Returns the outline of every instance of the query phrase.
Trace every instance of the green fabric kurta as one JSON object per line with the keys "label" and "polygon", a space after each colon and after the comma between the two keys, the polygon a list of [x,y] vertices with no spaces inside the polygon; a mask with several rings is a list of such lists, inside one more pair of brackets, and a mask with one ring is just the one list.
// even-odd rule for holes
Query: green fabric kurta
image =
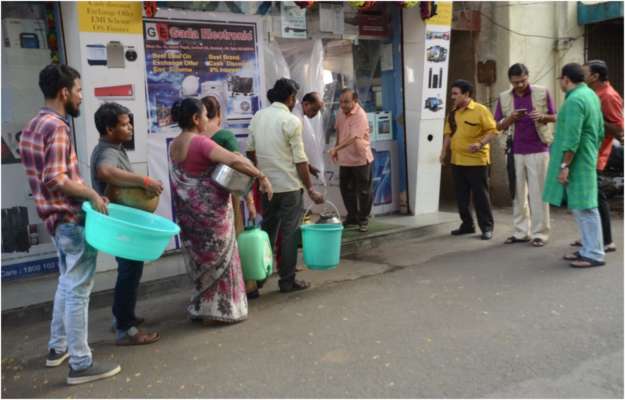
{"label": "green fabric kurta", "polygon": [[211,138],[214,141],[222,147],[229,151],[234,152],[240,152],[240,148],[237,140],[235,136],[231,131],[225,129],[221,129],[215,133]]}
{"label": "green fabric kurta", "polygon": [[[564,102],[558,113],[554,141],[551,146],[550,153],[550,160],[543,195],[543,201],[559,207],[565,199],[569,209],[589,209],[598,207],[597,178],[596,167],[599,147],[604,137],[604,122],[599,98],[586,84],[582,83],[566,94]],[[558,180],[564,153],[568,151],[575,153],[569,172],[569,181],[567,185],[560,184]]]}

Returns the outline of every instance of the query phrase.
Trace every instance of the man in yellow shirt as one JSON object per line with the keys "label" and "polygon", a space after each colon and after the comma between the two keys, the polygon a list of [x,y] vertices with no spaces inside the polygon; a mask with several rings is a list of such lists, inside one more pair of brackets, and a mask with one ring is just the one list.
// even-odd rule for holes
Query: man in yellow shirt
{"label": "man in yellow shirt", "polygon": [[497,135],[496,123],[489,109],[471,99],[473,86],[470,82],[463,80],[455,80],[451,86],[451,96],[454,102],[454,106],[446,121],[444,133],[444,141],[440,159],[443,164],[451,147],[451,158],[458,209],[462,222],[461,226],[450,233],[454,235],[476,233],[472,215],[469,206],[472,195],[479,226],[482,232],[481,240],[491,240],[494,227],[494,222],[490,204],[488,182],[488,167],[490,163],[489,141]]}

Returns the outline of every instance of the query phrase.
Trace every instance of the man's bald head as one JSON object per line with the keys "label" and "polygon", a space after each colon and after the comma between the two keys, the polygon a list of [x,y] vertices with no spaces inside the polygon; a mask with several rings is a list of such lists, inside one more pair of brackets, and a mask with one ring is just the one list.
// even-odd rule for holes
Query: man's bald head
{"label": "man's bald head", "polygon": [[324,104],[318,92],[309,92],[303,97],[302,101],[302,105],[303,113],[309,118],[314,118],[319,112],[323,108]]}

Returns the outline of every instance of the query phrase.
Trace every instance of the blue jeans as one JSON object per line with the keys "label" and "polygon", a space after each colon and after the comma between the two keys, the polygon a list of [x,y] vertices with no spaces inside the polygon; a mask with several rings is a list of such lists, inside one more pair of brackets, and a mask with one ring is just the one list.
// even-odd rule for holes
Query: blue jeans
{"label": "blue jeans", "polygon": [[59,279],[54,301],[49,348],[61,353],[67,350],[69,354],[69,363],[72,369],[81,370],[89,367],[92,363],[92,354],[88,342],[88,310],[90,293],[93,287],[96,267],[97,251],[85,241],[84,227],[79,225],[66,223],[58,226],[55,233],[54,242],[57,249],[59,260]]}
{"label": "blue jeans", "polygon": [[598,209],[596,207],[591,209],[573,209],[571,210],[576,219],[577,224],[581,234],[582,247],[579,252],[581,256],[598,261],[604,261],[604,256],[605,256],[601,221]]}
{"label": "blue jeans", "polygon": [[120,258],[116,258],[118,265],[118,272],[114,295],[114,300],[112,309],[115,321],[118,337],[122,336],[133,326],[132,322],[136,319],[135,310],[139,285],[143,270],[144,264],[142,261],[137,261]]}

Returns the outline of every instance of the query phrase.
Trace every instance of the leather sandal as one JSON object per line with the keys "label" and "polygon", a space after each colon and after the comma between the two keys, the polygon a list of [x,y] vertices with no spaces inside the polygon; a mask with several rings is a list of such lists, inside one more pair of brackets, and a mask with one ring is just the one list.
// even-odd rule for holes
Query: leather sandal
{"label": "leather sandal", "polygon": [[[137,327],[145,323],[145,318],[135,316],[133,320],[130,323],[131,326]],[[112,333],[116,333],[117,331],[116,321],[115,320],[111,326],[111,331]]]}
{"label": "leather sandal", "polygon": [[148,333],[138,330],[136,334],[132,336],[127,334],[120,339],[116,339],[116,345],[121,346],[125,346],[144,345],[151,344],[156,342],[160,339],[160,335],[158,332]]}

